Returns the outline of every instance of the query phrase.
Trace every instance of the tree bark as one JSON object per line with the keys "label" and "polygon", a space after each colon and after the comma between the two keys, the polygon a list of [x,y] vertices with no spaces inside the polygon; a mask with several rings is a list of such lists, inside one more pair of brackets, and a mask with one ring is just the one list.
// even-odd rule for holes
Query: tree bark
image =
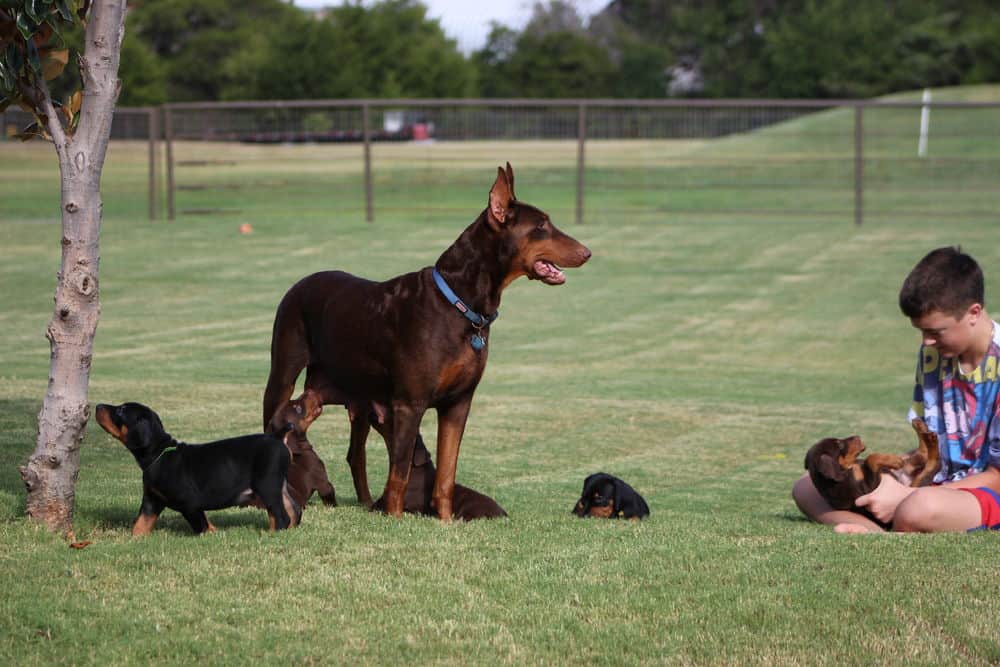
{"label": "tree bark", "polygon": [[51,352],[48,387],[38,419],[36,449],[20,471],[27,490],[27,515],[54,531],[72,536],[75,488],[80,466],[80,447],[89,415],[88,390],[93,341],[100,314],[98,273],[100,224],[102,216],[100,181],[110,135],[111,122],[120,84],[117,77],[121,43],[124,32],[125,0],[95,0],[90,9],[86,31],[84,53],[79,62],[84,91],[77,130],[65,130],[44,83],[42,89],[47,126],[58,155],[61,179],[62,251],[61,268],[57,277],[54,313],[46,332]]}

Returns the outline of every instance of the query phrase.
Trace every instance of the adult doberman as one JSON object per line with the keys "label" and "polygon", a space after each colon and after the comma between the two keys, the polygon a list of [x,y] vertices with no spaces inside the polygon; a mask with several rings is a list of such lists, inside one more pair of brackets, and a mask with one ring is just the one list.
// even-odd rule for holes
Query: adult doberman
{"label": "adult doberman", "polygon": [[589,249],[555,227],[546,213],[514,198],[514,173],[509,163],[499,171],[489,194],[487,207],[432,266],[378,283],[339,271],[316,272],[293,285],[278,304],[272,336],[270,373],[263,400],[263,421],[266,427],[276,409],[291,397],[297,377],[308,366],[305,387],[310,388],[310,377],[314,372],[334,387],[323,392],[326,404],[369,404],[384,414],[390,463],[384,495],[386,513],[401,516],[419,424],[426,410],[433,408],[438,412],[437,463],[433,502],[441,520],[451,520],[458,452],[474,393],[487,362],[489,326],[497,316],[503,290],[521,275],[554,286],[566,282],[562,267],[579,267],[592,256]]}

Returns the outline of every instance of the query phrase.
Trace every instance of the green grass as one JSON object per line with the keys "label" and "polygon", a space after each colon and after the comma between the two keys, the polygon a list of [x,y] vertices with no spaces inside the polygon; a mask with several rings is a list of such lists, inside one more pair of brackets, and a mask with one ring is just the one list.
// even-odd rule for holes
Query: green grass
{"label": "green grass", "polygon": [[[932,247],[960,242],[986,269],[988,295],[1000,292],[995,218],[877,219],[857,229],[848,215],[829,221],[808,212],[825,206],[808,188],[790,194],[800,214],[776,216],[696,214],[676,216],[636,200],[641,215],[590,217],[583,227],[556,220],[593,250],[594,258],[556,289],[520,280],[506,292],[460,457],[459,481],[494,497],[511,515],[505,520],[448,526],[425,518],[389,519],[356,506],[346,465],[347,415],[331,407],[309,432],[340,493],[340,508],[310,504],[300,528],[271,536],[260,511],[236,509],[211,513],[220,532],[196,539],[180,516],[168,509],[151,537],[134,540],[128,532],[140,499],[140,471],[126,451],[91,422],[84,441],[76,507],[76,536],[94,543],[80,552],[23,520],[24,494],[17,470],[31,452],[48,369],[47,325],[59,257],[58,188],[49,147],[0,143],[0,554],[0,660],[7,664],[400,664],[992,664],[1000,660],[993,618],[998,597],[995,535],[840,536],[800,518],[789,496],[806,448],[820,436],[859,433],[874,450],[899,451],[913,444],[906,417],[918,339],[895,305],[898,286],[911,265]],[[190,199],[241,209],[230,216],[185,216],[173,224],[144,221],[144,148],[116,145],[105,175],[100,277],[102,316],[95,341],[90,402],[139,400],[155,407],[174,436],[192,442],[257,430],[274,307],[286,288],[305,273],[335,267],[380,279],[430,264],[483,206],[496,164],[512,159],[520,198],[546,209],[571,208],[572,147],[493,144],[486,153],[439,144],[431,176],[415,173],[400,147],[383,147],[381,184],[401,206],[381,209],[376,225],[366,224],[351,170],[338,182],[317,146],[298,169],[332,181],[331,192],[189,191]],[[568,514],[586,475],[599,469],[624,477],[647,498],[653,515],[642,523],[583,521]],[[712,142],[664,142],[645,149],[724,161],[725,143],[767,156],[779,128]],[[647,159],[635,148],[608,144],[593,152],[609,166]],[[281,178],[261,159],[240,164],[247,184]],[[384,446],[373,438],[369,455],[374,488],[385,478]],[[247,148],[216,146],[218,160]],[[903,176],[903,186],[922,187],[917,176]],[[239,235],[240,222],[252,222],[254,234]],[[669,173],[694,179],[680,164]],[[422,431],[435,432],[431,413]]]}

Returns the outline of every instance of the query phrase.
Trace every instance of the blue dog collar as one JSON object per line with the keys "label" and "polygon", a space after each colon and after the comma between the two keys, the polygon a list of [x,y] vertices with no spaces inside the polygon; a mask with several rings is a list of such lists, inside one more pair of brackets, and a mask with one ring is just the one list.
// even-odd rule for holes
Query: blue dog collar
{"label": "blue dog collar", "polygon": [[476,351],[482,350],[486,345],[486,339],[481,330],[488,326],[500,316],[498,311],[489,316],[481,315],[467,306],[453,291],[435,267],[432,272],[435,283],[442,295],[467,319],[471,322],[477,333],[470,338],[470,343]]}

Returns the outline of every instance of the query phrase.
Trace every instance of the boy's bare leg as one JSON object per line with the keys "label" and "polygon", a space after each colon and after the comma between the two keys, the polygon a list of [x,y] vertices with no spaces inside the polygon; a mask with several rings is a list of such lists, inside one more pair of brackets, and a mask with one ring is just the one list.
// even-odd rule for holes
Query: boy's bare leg
{"label": "boy's bare leg", "polygon": [[807,472],[795,482],[791,495],[801,511],[808,517],[817,522],[833,526],[837,532],[884,532],[880,526],[863,515],[850,511],[833,509],[815,488]]}
{"label": "boy's bare leg", "polygon": [[925,487],[916,490],[897,506],[893,524],[894,530],[906,532],[963,532],[980,526],[982,522],[982,513],[978,500],[970,493],[953,488],[941,487]]}

